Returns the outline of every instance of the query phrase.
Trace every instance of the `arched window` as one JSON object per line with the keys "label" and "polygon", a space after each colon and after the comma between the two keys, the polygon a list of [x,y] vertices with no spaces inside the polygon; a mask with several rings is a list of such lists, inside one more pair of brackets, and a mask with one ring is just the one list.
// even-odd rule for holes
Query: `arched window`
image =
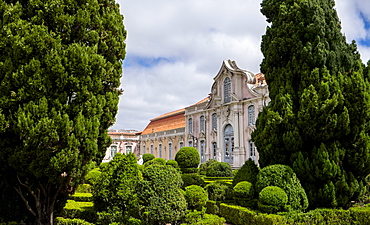
{"label": "arched window", "polygon": [[184,145],[184,144],[185,143],[181,142],[178,144],[180,145],[179,147],[180,149],[185,146]]}
{"label": "arched window", "polygon": [[200,129],[201,133],[203,131],[205,131],[205,118],[206,117],[202,116],[200,118]]}
{"label": "arched window", "polygon": [[217,130],[217,115],[218,114],[214,113],[212,115],[212,130]]}
{"label": "arched window", "polygon": [[193,123],[192,118],[189,118],[188,121],[188,127],[189,133],[193,133]]}
{"label": "arched window", "polygon": [[226,103],[231,101],[231,82],[229,77],[226,77],[224,81],[224,102]]}
{"label": "arched window", "polygon": [[255,109],[253,105],[252,105],[248,107],[248,125],[254,125],[255,123]]}

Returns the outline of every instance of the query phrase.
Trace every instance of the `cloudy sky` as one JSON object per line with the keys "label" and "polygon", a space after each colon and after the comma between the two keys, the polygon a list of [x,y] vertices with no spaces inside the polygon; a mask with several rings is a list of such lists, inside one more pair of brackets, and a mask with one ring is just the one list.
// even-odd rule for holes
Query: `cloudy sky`
{"label": "cloudy sky", "polygon": [[[123,67],[122,87],[125,93],[120,97],[119,110],[113,129],[134,129],[140,131],[144,129],[151,119],[168,112],[183,108],[195,103],[208,95],[215,76],[219,70],[223,60],[230,59],[236,61],[239,67],[257,74],[263,57],[260,48],[261,37],[265,32],[267,24],[264,17],[260,12],[260,4],[262,0],[123,0],[117,0],[124,16],[124,23],[128,34],[126,42],[127,46],[127,52]],[[370,0],[336,0],[336,8],[342,24],[342,32],[347,36],[347,41],[356,40],[363,61],[367,62],[370,58]]]}

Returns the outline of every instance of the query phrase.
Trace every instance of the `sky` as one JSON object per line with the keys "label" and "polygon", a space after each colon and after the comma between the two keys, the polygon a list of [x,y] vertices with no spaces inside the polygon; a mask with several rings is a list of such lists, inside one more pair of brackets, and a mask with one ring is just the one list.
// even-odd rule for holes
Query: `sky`
{"label": "sky", "polygon": [[[124,24],[127,31],[126,48],[126,57],[123,63],[123,75],[121,81],[121,87],[125,92],[120,96],[119,109],[115,123],[110,129],[121,129],[143,131],[151,119],[163,114],[187,107],[207,97],[210,92],[214,77],[216,76],[224,60],[233,59],[240,68],[256,74],[260,72],[259,66],[263,58],[260,48],[261,38],[268,25],[265,18],[260,12],[261,0],[121,0],[116,0],[124,17]],[[348,43],[355,39],[364,64],[370,59],[370,0],[336,0],[336,9],[342,24],[342,32],[346,37]]]}

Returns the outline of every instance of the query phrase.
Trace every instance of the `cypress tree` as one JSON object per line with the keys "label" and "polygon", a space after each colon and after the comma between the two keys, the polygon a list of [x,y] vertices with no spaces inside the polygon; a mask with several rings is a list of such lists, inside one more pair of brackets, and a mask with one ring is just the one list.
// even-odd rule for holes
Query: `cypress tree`
{"label": "cypress tree", "polygon": [[53,212],[65,203],[66,196],[72,194],[87,172],[90,161],[100,162],[110,142],[107,130],[114,122],[117,109],[122,64],[125,54],[125,40],[126,32],[123,25],[123,18],[115,1],[107,0],[46,0],[42,1],[14,0],[0,0],[0,131],[0,180],[10,185],[19,195],[32,217],[27,224],[53,224]]}
{"label": "cypress tree", "polygon": [[255,131],[252,135],[260,155],[260,166],[264,167],[273,164],[285,164],[290,166],[298,176],[307,194],[311,208],[320,207],[346,207],[351,200],[356,200],[362,193],[365,176],[370,173],[369,130],[369,84],[364,72],[364,66],[361,62],[355,41],[348,45],[344,36],[341,32],[341,25],[334,7],[334,0],[263,0],[261,11],[267,18],[270,25],[262,39],[261,49],[265,57],[261,65],[261,72],[265,74],[268,85],[271,102],[261,113],[258,118]]}

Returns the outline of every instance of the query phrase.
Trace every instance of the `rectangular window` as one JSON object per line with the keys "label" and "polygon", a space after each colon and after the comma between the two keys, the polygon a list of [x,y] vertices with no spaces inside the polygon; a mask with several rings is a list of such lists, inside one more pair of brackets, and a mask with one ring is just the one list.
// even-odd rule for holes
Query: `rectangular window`
{"label": "rectangular window", "polygon": [[205,129],[205,118],[206,117],[202,116],[200,118],[200,132],[204,131],[203,132],[206,130]]}
{"label": "rectangular window", "polygon": [[188,144],[189,147],[193,147],[193,145],[192,141],[189,141]]}
{"label": "rectangular window", "polygon": [[153,145],[151,145],[150,148],[150,153],[153,154]]}
{"label": "rectangular window", "polygon": [[217,115],[218,114],[214,113],[212,115],[212,130],[217,130]]}
{"label": "rectangular window", "polygon": [[201,140],[200,143],[200,149],[201,159],[201,163],[205,162],[205,151],[204,153],[205,149],[205,144],[204,140]]}
{"label": "rectangular window", "polygon": [[132,146],[126,146],[126,154],[132,153]]}
{"label": "rectangular window", "polygon": [[117,152],[117,146],[116,145],[112,145],[111,148],[111,158],[113,159]]}
{"label": "rectangular window", "polygon": [[193,123],[192,118],[189,118],[188,121],[188,127],[189,133],[193,133]]}
{"label": "rectangular window", "polygon": [[168,151],[169,157],[168,159],[172,159],[172,143],[169,143],[168,149],[169,147]]}
{"label": "rectangular window", "polygon": [[249,152],[250,150],[249,154],[250,153],[249,157],[254,161],[255,161],[255,153],[256,155],[254,143],[251,141],[249,141]]}
{"label": "rectangular window", "polygon": [[184,148],[184,143],[182,142],[180,142],[180,150],[183,146]]}
{"label": "rectangular window", "polygon": [[217,160],[217,143],[215,142],[212,143],[213,147],[213,159]]}
{"label": "rectangular window", "polygon": [[159,158],[162,158],[162,144],[159,144]]}

